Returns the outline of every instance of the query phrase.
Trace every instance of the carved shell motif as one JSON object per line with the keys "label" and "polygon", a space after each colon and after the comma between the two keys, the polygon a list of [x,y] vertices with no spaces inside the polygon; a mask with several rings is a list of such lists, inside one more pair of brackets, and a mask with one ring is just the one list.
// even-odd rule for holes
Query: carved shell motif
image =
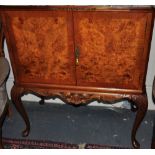
{"label": "carved shell motif", "polygon": [[77,93],[73,93],[67,92],[68,93],[62,92],[60,93],[62,98],[64,98],[64,100],[65,100],[69,103],[76,104],[76,105],[80,104],[84,104],[88,102],[90,102],[90,100],[92,100],[96,98],[96,96],[92,94],[83,94],[79,93],[81,94]]}

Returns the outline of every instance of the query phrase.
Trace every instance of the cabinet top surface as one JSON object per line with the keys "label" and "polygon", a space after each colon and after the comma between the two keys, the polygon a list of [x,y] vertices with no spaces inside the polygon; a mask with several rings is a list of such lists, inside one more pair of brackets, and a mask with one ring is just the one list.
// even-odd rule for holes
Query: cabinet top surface
{"label": "cabinet top surface", "polygon": [[90,5],[84,6],[66,5],[62,6],[64,5],[55,6],[57,5],[49,6],[51,5],[41,6],[38,5],[34,6],[36,5],[31,6],[33,5],[18,6],[0,5],[0,9],[1,11],[10,10],[56,10],[73,11],[110,11],[108,10],[112,11],[116,11],[114,10],[119,11],[119,10],[123,11],[121,10],[128,11],[133,10],[146,11],[153,10],[154,6],[146,5]]}

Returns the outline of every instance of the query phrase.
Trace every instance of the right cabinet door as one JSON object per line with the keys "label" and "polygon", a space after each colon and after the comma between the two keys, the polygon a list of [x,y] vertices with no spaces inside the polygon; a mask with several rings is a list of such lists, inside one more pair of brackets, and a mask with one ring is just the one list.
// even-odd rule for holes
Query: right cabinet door
{"label": "right cabinet door", "polygon": [[76,68],[77,85],[82,86],[88,86],[109,88],[138,89],[142,89],[144,82],[148,56],[148,45],[150,33],[151,26],[151,22],[152,14],[148,13],[123,11],[87,11],[75,11],[74,14],[75,48],[78,48],[79,55],[78,60],[79,62]]}

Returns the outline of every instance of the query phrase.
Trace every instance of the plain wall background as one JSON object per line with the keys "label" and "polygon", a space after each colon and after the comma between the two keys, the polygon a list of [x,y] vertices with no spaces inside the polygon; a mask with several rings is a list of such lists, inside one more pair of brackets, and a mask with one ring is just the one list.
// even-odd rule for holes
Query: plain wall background
{"label": "plain wall background", "polygon": [[[155,110],[155,106],[152,100],[152,86],[155,73],[155,28],[154,28],[152,40],[150,55],[148,67],[148,69],[146,81],[146,86],[148,98],[149,104],[148,108],[152,110]],[[10,91],[13,85],[14,78],[13,75],[12,70],[11,70],[9,78],[7,82],[7,88],[9,99],[10,97]],[[22,97],[22,100],[33,101],[37,101],[41,100],[37,97],[33,95],[26,95]],[[6,57],[9,61],[10,63],[8,52],[6,43],[5,41],[4,48],[5,55]],[[126,103],[128,102],[121,102],[119,103],[112,106],[112,107],[116,106],[117,107],[121,107],[128,104]],[[50,100],[47,102],[53,102],[60,103],[62,104],[63,102],[61,100],[57,99],[56,100],[52,101],[54,100]],[[105,106],[105,104],[98,104],[97,102],[93,102],[93,103],[89,105]],[[110,106],[109,104],[108,106]]]}

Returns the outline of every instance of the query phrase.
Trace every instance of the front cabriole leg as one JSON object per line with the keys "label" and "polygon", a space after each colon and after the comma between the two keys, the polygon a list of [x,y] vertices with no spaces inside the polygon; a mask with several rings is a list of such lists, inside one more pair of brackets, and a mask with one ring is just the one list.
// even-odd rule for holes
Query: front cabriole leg
{"label": "front cabriole leg", "polygon": [[30,129],[30,123],[26,112],[22,102],[21,99],[21,98],[24,93],[24,88],[20,87],[18,87],[14,85],[11,91],[11,95],[12,101],[14,104],[17,110],[20,114],[24,120],[26,125],[26,129],[22,132],[22,136],[24,137],[28,136]]}
{"label": "front cabriole leg", "polygon": [[131,95],[130,99],[129,99],[131,103],[132,103],[136,106],[136,110],[137,112],[133,127],[132,132],[131,138],[133,147],[136,148],[140,148],[140,144],[139,143],[136,139],[136,134],[139,127],[147,111],[148,106],[148,102],[147,95],[145,94],[141,95]]}

